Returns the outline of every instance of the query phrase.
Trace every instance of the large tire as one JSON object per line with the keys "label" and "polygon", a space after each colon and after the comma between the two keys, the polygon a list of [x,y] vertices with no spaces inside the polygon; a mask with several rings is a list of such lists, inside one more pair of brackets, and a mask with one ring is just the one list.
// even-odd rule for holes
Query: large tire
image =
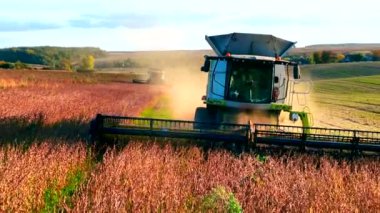
{"label": "large tire", "polygon": [[194,119],[196,123],[194,125],[194,129],[209,129],[216,128],[212,126],[214,125],[210,125],[210,123],[215,123],[215,119],[213,115],[207,108],[201,107],[197,107],[196,110]]}

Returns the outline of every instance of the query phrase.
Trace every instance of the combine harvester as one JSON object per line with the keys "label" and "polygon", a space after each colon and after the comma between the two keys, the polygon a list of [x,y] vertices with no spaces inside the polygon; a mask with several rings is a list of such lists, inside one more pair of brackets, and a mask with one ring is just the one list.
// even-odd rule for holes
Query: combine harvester
{"label": "combine harvester", "polygon": [[[300,69],[298,64],[280,59],[295,43],[269,35],[236,33],[213,36],[206,36],[207,41],[215,52],[217,56],[205,56],[205,61],[200,70],[208,74],[208,79],[206,95],[202,97],[206,107],[197,107],[194,121],[174,120],[98,115],[91,125],[91,135],[101,144],[106,144],[105,136],[123,135],[189,139],[193,140],[218,141],[234,144],[240,147],[254,147],[258,145],[272,146],[273,145],[285,147],[292,146],[304,149],[331,149],[346,150],[356,152],[380,152],[380,132],[319,128],[312,127],[309,113],[305,111],[296,111],[292,110],[293,97],[299,95],[294,86],[300,82]],[[291,122],[299,120],[302,126],[296,126],[280,125],[280,114],[286,113]],[[195,81],[193,86],[197,86]]]}

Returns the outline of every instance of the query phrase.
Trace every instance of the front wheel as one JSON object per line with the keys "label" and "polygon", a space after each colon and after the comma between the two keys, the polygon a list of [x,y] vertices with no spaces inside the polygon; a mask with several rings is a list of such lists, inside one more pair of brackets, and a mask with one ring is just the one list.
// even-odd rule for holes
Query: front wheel
{"label": "front wheel", "polygon": [[217,128],[215,124],[215,119],[211,111],[206,108],[202,107],[197,107],[196,110],[194,119],[195,121],[194,125],[194,129],[212,129]]}

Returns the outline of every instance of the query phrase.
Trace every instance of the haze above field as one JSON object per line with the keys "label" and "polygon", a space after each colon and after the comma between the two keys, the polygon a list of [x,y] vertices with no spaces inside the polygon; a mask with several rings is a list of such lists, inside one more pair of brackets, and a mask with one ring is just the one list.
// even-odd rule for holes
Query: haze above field
{"label": "haze above field", "polygon": [[380,16],[378,12],[379,5],[378,1],[372,0],[358,1],[348,0],[306,2],[298,0],[292,0],[280,3],[274,0],[262,1],[255,1],[243,0],[238,2],[224,1],[204,1],[198,0],[181,2],[170,0],[155,1],[151,0],[133,1],[126,1],[116,0],[112,1],[86,0],[80,1],[68,0],[46,1],[42,0],[28,1],[15,0],[2,2],[2,12],[0,16],[0,48],[20,46],[74,46],[78,47],[89,46],[97,47],[109,51],[166,50],[191,49],[209,49],[208,45],[203,38],[205,34],[210,35],[237,32],[272,34],[289,40],[298,41],[298,47],[314,44],[345,43],[380,43],[380,28],[376,27]]}

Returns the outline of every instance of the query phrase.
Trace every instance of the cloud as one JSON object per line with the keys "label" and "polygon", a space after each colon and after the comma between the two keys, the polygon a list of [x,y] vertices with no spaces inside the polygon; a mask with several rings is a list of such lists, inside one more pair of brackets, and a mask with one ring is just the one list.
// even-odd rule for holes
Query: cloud
{"label": "cloud", "polygon": [[202,14],[182,13],[180,14],[174,13],[172,14],[154,14],[150,15],[142,14],[121,14],[97,15],[93,14],[89,15],[83,15],[76,19],[72,19],[68,22],[70,27],[83,28],[115,28],[122,27],[132,29],[144,29],[156,27],[163,27],[172,26],[177,27],[185,25],[198,25],[203,24],[211,20],[219,18],[209,14]]}
{"label": "cloud", "polygon": [[68,22],[71,27],[84,28],[113,28],[124,27],[133,29],[148,28],[156,25],[155,17],[147,15],[127,14],[113,14],[111,15],[84,15],[77,19],[73,19]]}
{"label": "cloud", "polygon": [[7,21],[0,21],[0,32],[10,32],[29,31],[41,30],[56,29],[61,27],[61,26],[57,24],[48,23],[36,22],[25,22]]}

